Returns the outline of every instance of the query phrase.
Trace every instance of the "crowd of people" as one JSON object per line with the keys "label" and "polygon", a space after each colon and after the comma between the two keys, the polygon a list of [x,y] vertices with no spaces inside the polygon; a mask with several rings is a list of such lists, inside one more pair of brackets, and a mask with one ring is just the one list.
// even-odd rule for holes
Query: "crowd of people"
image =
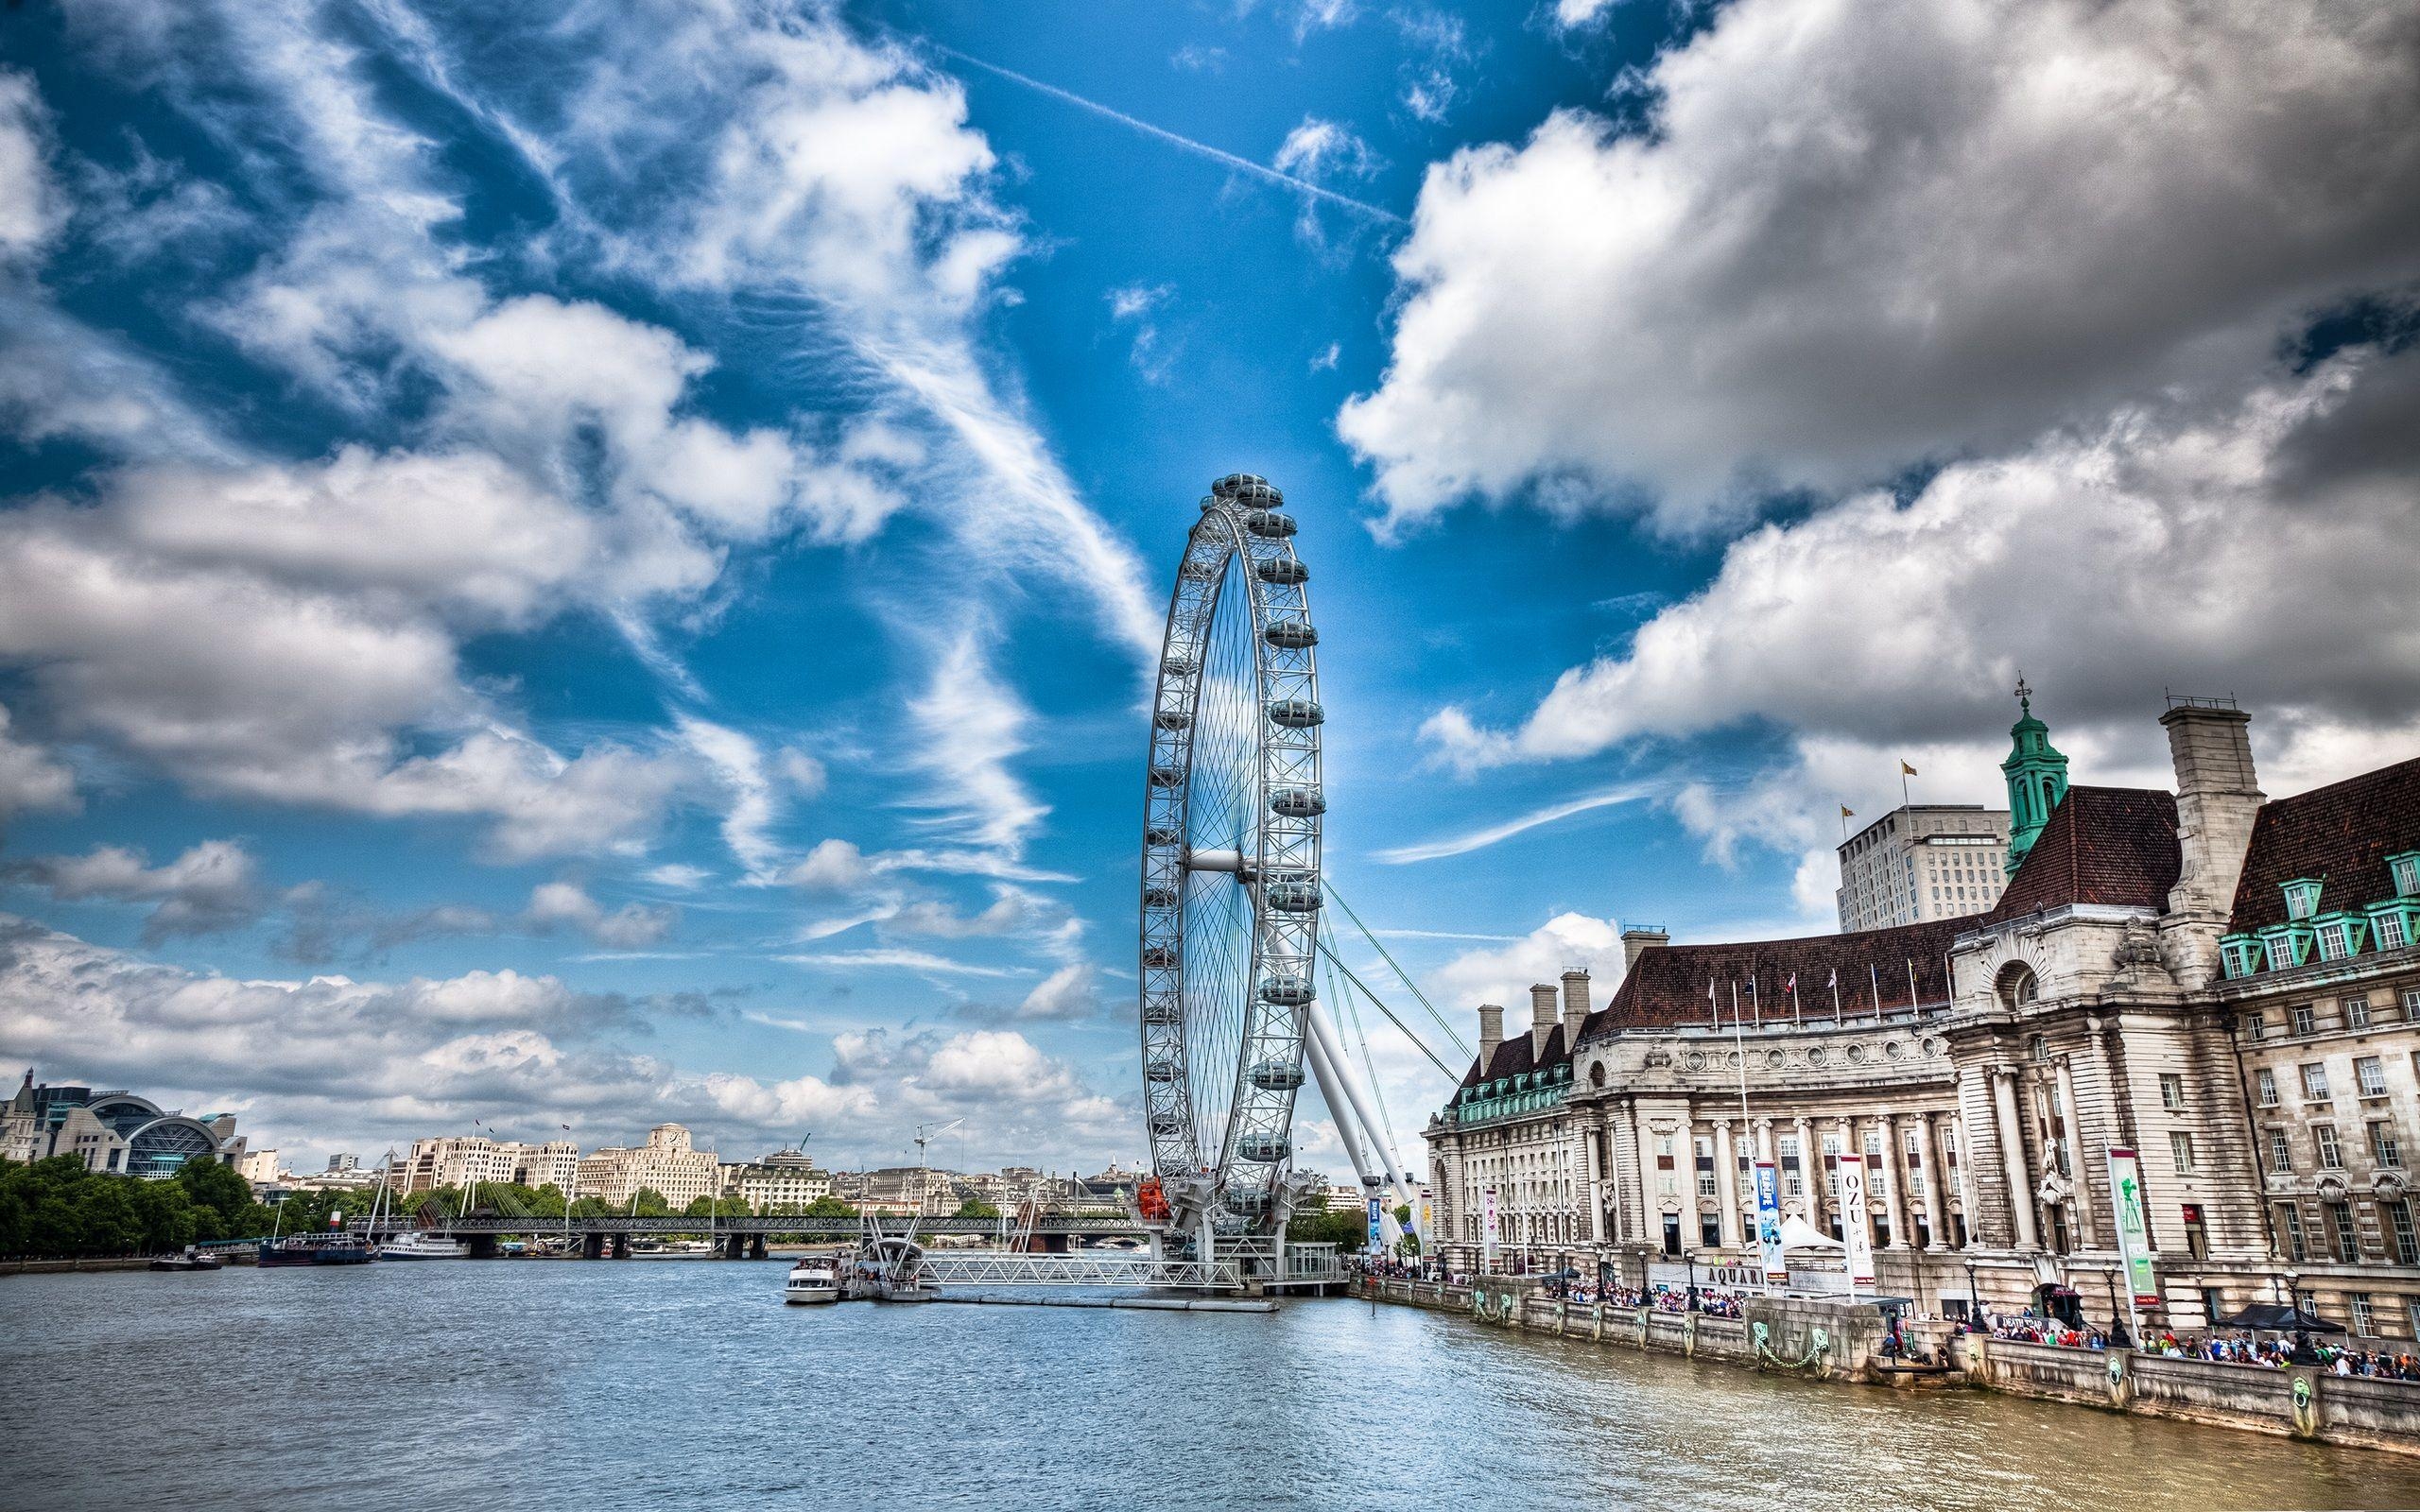
{"label": "crowd of people", "polygon": [[[2180,1334],[2165,1330],[2140,1344],[2141,1351],[2165,1357],[2281,1369],[2296,1364],[2317,1366],[2338,1375],[2420,1382],[2420,1354],[2347,1347],[2322,1341],[2308,1333],[2272,1333],[2264,1335],[2244,1331]],[[2111,1346],[2106,1332],[2098,1328],[2029,1313],[1987,1319],[1993,1337],[2074,1349],[2105,1349]]]}

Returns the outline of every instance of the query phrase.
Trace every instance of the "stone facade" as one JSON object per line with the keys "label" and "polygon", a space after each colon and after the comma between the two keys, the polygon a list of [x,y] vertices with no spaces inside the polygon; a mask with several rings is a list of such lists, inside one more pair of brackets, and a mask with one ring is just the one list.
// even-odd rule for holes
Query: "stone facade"
{"label": "stone facade", "polygon": [[576,1196],[598,1198],[610,1204],[627,1204],[642,1190],[651,1190],[662,1195],[673,1211],[680,1211],[699,1197],[717,1195],[720,1186],[720,1165],[713,1153],[694,1151],[688,1129],[674,1123],[653,1127],[644,1144],[636,1147],[603,1147],[579,1160]]}
{"label": "stone facade", "polygon": [[[1931,1311],[1962,1312],[1975,1291],[1996,1310],[2045,1302],[2106,1320],[2119,1276],[2108,1151],[2135,1151],[2160,1297],[2142,1321],[2187,1327],[2290,1289],[2358,1333],[2408,1340],[2420,1332],[2420,1212],[2404,1175],[2420,1145],[2420,760],[2273,803],[2259,790],[2240,710],[2185,699],[2165,713],[2177,791],[2072,787],[2030,707],[2013,733],[2012,810],[2031,817],[2023,860],[1992,907],[1960,918],[1825,936],[1731,945],[1644,944],[1603,1010],[1534,997],[1529,1032],[1504,1036],[1501,1008],[1481,1007],[1481,1057],[1427,1129],[1440,1238],[1455,1269],[1477,1268],[1483,1194],[1495,1188],[1502,1247],[1535,1268],[1611,1263],[1628,1279],[1692,1271],[1736,1277],[1754,1232],[1754,1163],[1775,1162],[1785,1213],[1840,1238],[1839,1157],[1866,1156],[1878,1289]],[[2298,931],[2309,939],[2271,952],[2262,940]]]}

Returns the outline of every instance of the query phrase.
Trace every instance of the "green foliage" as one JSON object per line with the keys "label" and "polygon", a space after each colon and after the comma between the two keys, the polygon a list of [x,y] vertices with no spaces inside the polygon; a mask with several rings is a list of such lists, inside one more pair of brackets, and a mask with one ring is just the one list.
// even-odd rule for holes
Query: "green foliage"
{"label": "green foliage", "polygon": [[968,1197],[961,1204],[953,1216],[961,1219],[997,1220],[1000,1216],[1000,1211],[994,1204],[974,1197]]}
{"label": "green foliage", "polygon": [[735,1195],[727,1195],[717,1199],[711,1199],[702,1195],[694,1199],[683,1211],[683,1216],[692,1218],[705,1218],[710,1216],[720,1219],[742,1218],[753,1216],[746,1201]]}
{"label": "green foliage", "polygon": [[1296,1213],[1288,1226],[1287,1237],[1290,1242],[1334,1244],[1345,1251],[1359,1250],[1367,1239],[1367,1214],[1348,1210],[1320,1210]]}
{"label": "green foliage", "polygon": [[669,1204],[661,1193],[651,1188],[641,1188],[634,1194],[628,1211],[633,1216],[648,1217],[664,1217],[672,1215]]}
{"label": "green foliage", "polygon": [[833,1196],[827,1195],[817,1199],[804,1210],[803,1216],[817,1218],[838,1218],[854,1217],[856,1213],[856,1208],[847,1200]]}
{"label": "green foliage", "polygon": [[[128,1255],[174,1251],[201,1239],[222,1237],[253,1210],[241,1177],[217,1165],[234,1184],[209,1177],[152,1181],[89,1172],[80,1160],[67,1155],[26,1164],[0,1161],[0,1254],[43,1258]],[[207,1201],[197,1201],[197,1188]]]}

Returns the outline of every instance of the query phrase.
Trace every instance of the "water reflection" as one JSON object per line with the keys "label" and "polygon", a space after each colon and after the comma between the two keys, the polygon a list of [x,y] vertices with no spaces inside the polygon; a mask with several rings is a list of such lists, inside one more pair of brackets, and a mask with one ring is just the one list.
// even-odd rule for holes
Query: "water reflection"
{"label": "water reflection", "polygon": [[2389,1456],[1962,1392],[1907,1398],[1482,1328],[1452,1317],[1343,1301],[1292,1304],[1275,1317],[970,1307],[784,1309],[778,1264],[444,1263],[358,1271],[27,1277],[0,1281],[14,1381],[1,1502],[29,1507],[318,1505],[362,1491],[438,1504],[597,1509],[785,1505],[1399,1506],[1432,1498],[1447,1504],[1745,1509],[1801,1503],[1961,1508],[2376,1506],[2420,1504],[2420,1466]]}

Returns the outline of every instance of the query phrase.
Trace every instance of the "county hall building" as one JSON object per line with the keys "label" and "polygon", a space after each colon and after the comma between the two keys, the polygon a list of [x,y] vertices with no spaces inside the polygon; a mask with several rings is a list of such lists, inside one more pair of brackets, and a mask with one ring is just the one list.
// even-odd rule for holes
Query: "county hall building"
{"label": "county hall building", "polygon": [[1437,1237],[1455,1269],[1478,1267],[1486,1193],[1495,1191],[1501,1266],[1616,1265],[1624,1279],[1739,1279],[1754,1228],[1754,1162],[1775,1162],[1784,1212],[1840,1238],[1839,1157],[1865,1157],[1877,1290],[1944,1314],[2047,1304],[2105,1321],[2119,1278],[2106,1151],[2136,1151],[2161,1299],[2144,1322],[2184,1328],[2293,1289],[2315,1311],[2367,1337],[2420,1336],[2420,1237],[2408,1165],[2420,1154],[2420,759],[2274,801],[2259,791],[2244,713],[2226,700],[2176,700],[2163,713],[2175,790],[2076,786],[2029,702],[2011,734],[2005,860],[1973,912],[1820,936],[1729,944],[1671,944],[1659,930],[1627,930],[1625,976],[1600,1008],[1583,972],[1532,989],[1530,1025],[1508,1037],[1500,1005],[1481,1005],[1479,1055],[1427,1130]]}

